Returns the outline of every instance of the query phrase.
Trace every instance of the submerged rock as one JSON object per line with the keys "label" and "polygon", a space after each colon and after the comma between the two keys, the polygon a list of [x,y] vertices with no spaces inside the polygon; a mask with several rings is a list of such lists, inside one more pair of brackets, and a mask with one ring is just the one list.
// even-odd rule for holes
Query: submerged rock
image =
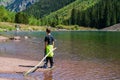
{"label": "submerged rock", "polygon": [[8,39],[12,40],[20,40],[22,38],[19,36],[15,36]]}
{"label": "submerged rock", "polygon": [[8,37],[0,36],[0,41],[5,41],[10,39]]}

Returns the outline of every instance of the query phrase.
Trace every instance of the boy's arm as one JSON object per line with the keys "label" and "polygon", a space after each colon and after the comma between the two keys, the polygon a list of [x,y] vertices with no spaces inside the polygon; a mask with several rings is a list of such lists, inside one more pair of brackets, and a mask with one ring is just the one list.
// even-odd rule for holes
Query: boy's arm
{"label": "boy's arm", "polygon": [[46,40],[44,49],[46,49],[48,42]]}
{"label": "boy's arm", "polygon": [[54,47],[54,40],[53,42],[53,49]]}
{"label": "boy's arm", "polygon": [[46,49],[48,43],[47,38],[48,37],[45,37],[44,42],[44,49]]}

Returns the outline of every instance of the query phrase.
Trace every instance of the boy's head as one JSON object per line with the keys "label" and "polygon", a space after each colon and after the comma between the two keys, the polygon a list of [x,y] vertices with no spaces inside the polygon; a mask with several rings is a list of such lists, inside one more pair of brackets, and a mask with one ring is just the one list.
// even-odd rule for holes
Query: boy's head
{"label": "boy's head", "polygon": [[46,30],[46,31],[48,34],[52,32],[51,31],[48,27]]}

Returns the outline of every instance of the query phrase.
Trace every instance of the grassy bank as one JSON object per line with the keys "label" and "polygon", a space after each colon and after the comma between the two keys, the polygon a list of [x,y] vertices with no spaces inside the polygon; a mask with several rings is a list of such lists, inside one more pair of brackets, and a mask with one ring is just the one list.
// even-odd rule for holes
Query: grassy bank
{"label": "grassy bank", "polygon": [[[16,30],[15,26],[18,25],[20,30],[23,31],[44,31],[45,30],[47,26],[36,26],[21,24],[12,23],[6,22],[0,22],[0,31],[12,31]],[[65,26],[67,25],[58,25],[54,28],[50,28],[53,30],[95,30],[97,29],[87,28],[89,27],[85,28],[87,27],[82,27],[75,25]]]}
{"label": "grassy bank", "polygon": [[64,25],[58,25],[57,24],[56,29],[61,30],[98,30],[94,28],[79,26],[77,25],[68,25],[70,26]]}
{"label": "grassy bank", "polygon": [[18,25],[20,30],[23,31],[35,31],[33,30],[37,31],[40,30],[38,31],[43,30],[45,30],[46,27],[44,26],[34,26],[22,24],[11,23],[7,22],[0,22],[0,31],[12,31],[16,30],[15,26]]}

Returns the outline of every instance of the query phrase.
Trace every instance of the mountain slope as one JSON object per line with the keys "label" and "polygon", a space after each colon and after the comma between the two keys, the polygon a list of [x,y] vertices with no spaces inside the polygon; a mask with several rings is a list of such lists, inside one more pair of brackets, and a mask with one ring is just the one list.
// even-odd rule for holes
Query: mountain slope
{"label": "mountain slope", "polygon": [[94,27],[99,29],[109,26],[119,23],[120,23],[120,7],[119,9],[120,5],[119,6],[120,2],[119,0],[76,0],[76,1],[70,4],[59,10],[54,12],[49,15],[44,17],[42,20],[43,22],[44,20],[44,26],[45,24],[50,25],[56,25],[61,24],[72,25],[76,25],[90,27]]}
{"label": "mountain slope", "polygon": [[18,12],[25,10],[25,9],[33,4],[39,0],[0,0],[0,5],[2,5],[7,8],[7,9],[11,11]]}
{"label": "mountain slope", "polygon": [[16,0],[0,0],[0,5],[2,5],[6,7],[8,5],[15,1]]}
{"label": "mountain slope", "polygon": [[65,6],[74,1],[76,0],[38,0],[40,1],[31,6],[23,12],[25,12],[25,13],[34,15],[36,18],[40,18],[49,14],[52,12],[53,12]]}
{"label": "mountain slope", "polygon": [[25,10],[25,9],[35,3],[37,0],[15,0],[14,2],[6,7],[8,9],[11,11],[13,11],[17,12]]}
{"label": "mountain slope", "polygon": [[70,18],[72,9],[75,8],[73,9],[77,9],[81,11],[85,10],[97,4],[97,2],[98,4],[100,0],[76,0],[76,1],[72,3],[57,11],[52,13],[46,17],[50,18],[48,17],[54,17],[55,15],[59,16],[59,18],[67,19]]}
{"label": "mountain slope", "polygon": [[45,24],[49,25],[50,23],[50,25],[53,24],[67,24],[68,26],[69,22],[68,20],[69,20],[71,16],[71,12],[73,8],[81,11],[84,11],[93,6],[97,4],[97,2],[98,4],[100,0],[77,0],[68,5],[54,12],[49,15],[44,17],[42,20],[42,21],[46,21],[42,24],[46,25]]}

